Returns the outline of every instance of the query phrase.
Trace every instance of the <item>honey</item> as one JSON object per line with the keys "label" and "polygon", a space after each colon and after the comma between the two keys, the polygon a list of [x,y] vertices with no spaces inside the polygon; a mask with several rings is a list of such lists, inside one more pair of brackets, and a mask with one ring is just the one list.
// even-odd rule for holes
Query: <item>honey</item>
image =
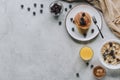
{"label": "honey", "polygon": [[100,66],[96,66],[93,70],[93,73],[96,78],[100,79],[105,76],[106,72],[104,68]]}

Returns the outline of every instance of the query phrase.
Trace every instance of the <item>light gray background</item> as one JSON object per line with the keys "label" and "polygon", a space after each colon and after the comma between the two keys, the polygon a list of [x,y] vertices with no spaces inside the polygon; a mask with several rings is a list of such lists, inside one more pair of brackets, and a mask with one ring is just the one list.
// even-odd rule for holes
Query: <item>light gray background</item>
{"label": "light gray background", "polygon": [[[78,42],[74,41],[68,34],[65,27],[65,23],[64,23],[67,12],[63,12],[58,19],[55,19],[49,12],[49,5],[53,0],[0,0],[0,80],[95,80],[95,79],[92,73],[92,69],[90,69],[90,66],[87,67],[85,63],[79,58],[79,49],[85,45],[90,46],[94,51],[94,56],[89,65],[93,64],[95,65],[93,66],[100,65],[101,65],[98,59],[98,56],[101,44],[105,41],[111,39],[115,39],[120,40],[117,37],[112,34],[110,30],[106,25],[104,22],[103,25],[102,32],[105,38],[103,40],[99,34],[95,39],[91,41],[86,43]],[[120,80],[120,70],[110,70],[106,69],[107,71],[107,76],[102,80]],[[43,13],[44,14],[39,13],[41,3],[44,4]],[[64,8],[67,7],[69,11],[70,10],[68,7],[69,3],[62,2],[64,6]],[[80,77],[78,79],[76,76],[76,72],[80,73]],[[33,3],[37,3],[37,8],[33,8]],[[21,4],[25,5],[23,11],[20,6]],[[32,8],[30,12],[27,11],[27,7],[28,7]],[[62,25],[60,27],[58,24],[59,21],[62,21]],[[34,11],[36,12],[36,16],[33,16],[32,13]],[[70,3],[74,6],[80,3]]]}

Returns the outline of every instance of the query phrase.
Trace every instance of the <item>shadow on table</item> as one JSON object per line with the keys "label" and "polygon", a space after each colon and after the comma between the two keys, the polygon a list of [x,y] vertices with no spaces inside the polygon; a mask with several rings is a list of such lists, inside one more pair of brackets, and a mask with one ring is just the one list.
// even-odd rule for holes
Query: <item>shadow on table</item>
{"label": "shadow on table", "polygon": [[114,70],[112,70],[108,69],[107,72],[107,76],[110,76],[114,78],[120,77],[120,69]]}
{"label": "shadow on table", "polygon": [[73,38],[69,35],[73,41],[79,44],[87,44],[95,41],[96,40],[98,35],[94,38],[88,41],[80,41]]}

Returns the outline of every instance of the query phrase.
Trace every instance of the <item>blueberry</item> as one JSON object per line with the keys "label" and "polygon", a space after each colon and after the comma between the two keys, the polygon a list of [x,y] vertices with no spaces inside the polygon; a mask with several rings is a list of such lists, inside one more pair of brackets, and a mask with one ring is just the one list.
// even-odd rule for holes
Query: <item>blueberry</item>
{"label": "blueberry", "polygon": [[114,50],[111,50],[110,53],[111,56],[114,56]]}
{"label": "blueberry", "polygon": [[34,3],[34,7],[37,7],[37,5],[38,4]]}
{"label": "blueberry", "polygon": [[43,12],[42,8],[40,11],[41,15]]}
{"label": "blueberry", "polygon": [[24,7],[23,3],[21,6],[22,10]]}
{"label": "blueberry", "polygon": [[94,29],[91,29],[91,33],[94,33]]}
{"label": "blueberry", "polygon": [[70,10],[72,7],[71,3],[69,6]]}
{"label": "blueberry", "polygon": [[86,26],[86,23],[83,17],[80,19],[80,24],[84,26],[85,24]]}
{"label": "blueberry", "polygon": [[91,65],[91,70],[94,66],[95,65]]}
{"label": "blueberry", "polygon": [[66,13],[67,12],[67,8],[65,8]]}
{"label": "blueberry", "polygon": [[61,23],[63,22],[59,21],[59,25],[63,24]]}
{"label": "blueberry", "polygon": [[88,67],[89,63],[89,62],[87,62],[86,64]]}
{"label": "blueberry", "polygon": [[44,4],[39,5],[41,6],[41,8],[45,7],[42,5]]}
{"label": "blueberry", "polygon": [[28,6],[27,10],[30,11],[30,8]]}
{"label": "blueberry", "polygon": [[35,10],[33,13],[33,16],[37,15],[36,14]]}
{"label": "blueberry", "polygon": [[73,18],[70,18],[71,22],[73,21]]}
{"label": "blueberry", "polygon": [[79,77],[79,73],[76,73],[76,77]]}
{"label": "blueberry", "polygon": [[74,32],[74,28],[72,28],[73,33]]}

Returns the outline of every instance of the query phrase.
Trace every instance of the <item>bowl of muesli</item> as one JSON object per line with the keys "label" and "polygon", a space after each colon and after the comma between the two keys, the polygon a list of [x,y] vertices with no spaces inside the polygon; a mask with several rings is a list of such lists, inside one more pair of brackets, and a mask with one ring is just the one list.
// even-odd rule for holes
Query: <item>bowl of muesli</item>
{"label": "bowl of muesli", "polygon": [[120,41],[112,40],[105,42],[102,46],[100,52],[100,60],[102,64],[106,67],[110,69],[120,69]]}

